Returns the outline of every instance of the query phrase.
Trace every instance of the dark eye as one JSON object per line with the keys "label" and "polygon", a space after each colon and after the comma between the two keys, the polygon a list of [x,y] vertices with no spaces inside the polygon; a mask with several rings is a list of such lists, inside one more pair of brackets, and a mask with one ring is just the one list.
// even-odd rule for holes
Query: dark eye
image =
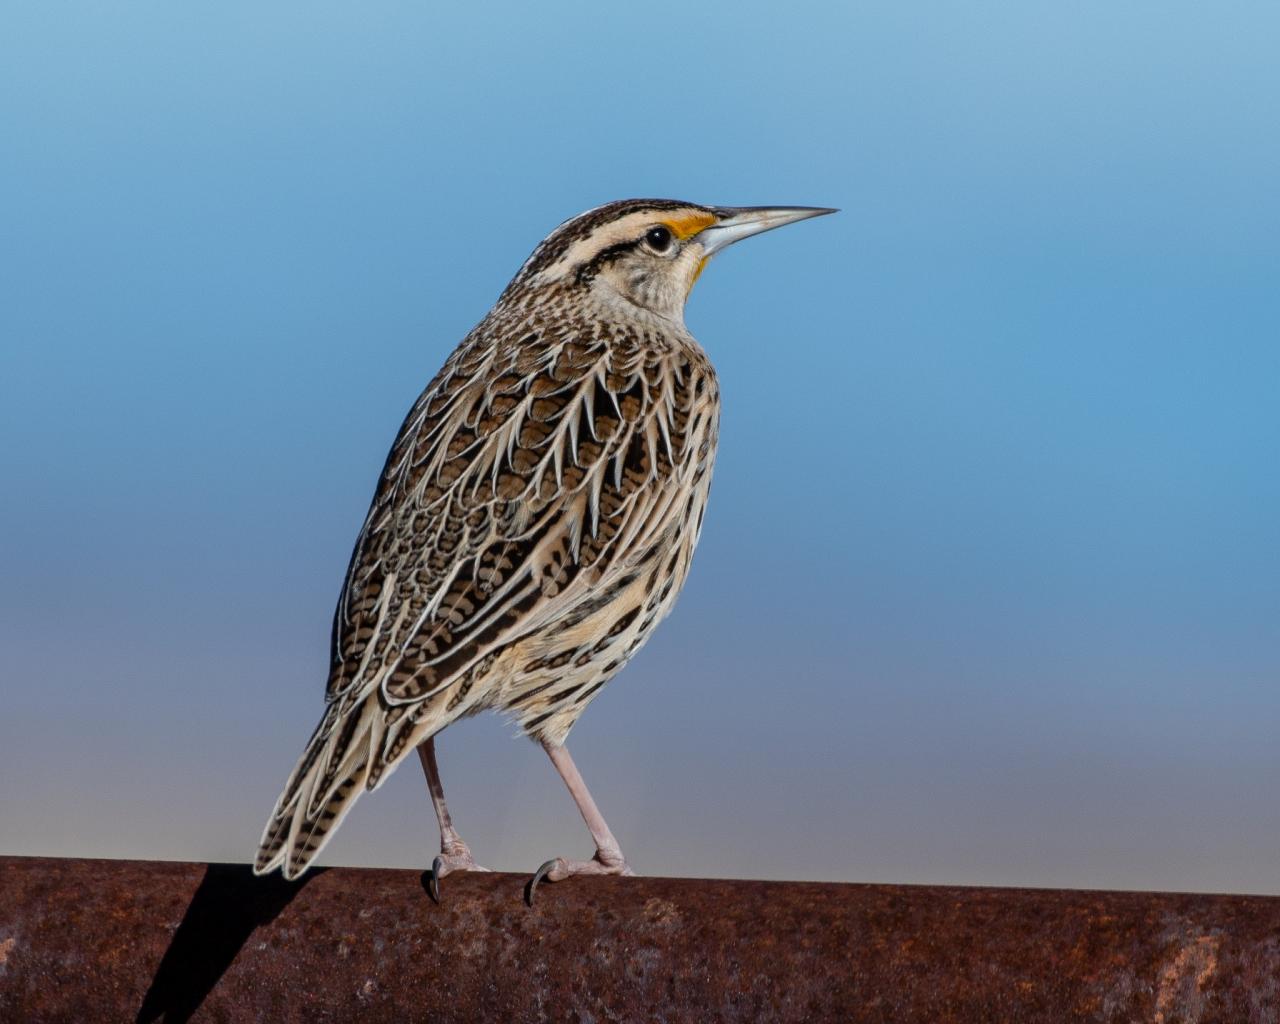
{"label": "dark eye", "polygon": [[672,242],[672,232],[664,226],[657,226],[648,230],[645,236],[645,241],[654,252],[663,253],[669,249]]}

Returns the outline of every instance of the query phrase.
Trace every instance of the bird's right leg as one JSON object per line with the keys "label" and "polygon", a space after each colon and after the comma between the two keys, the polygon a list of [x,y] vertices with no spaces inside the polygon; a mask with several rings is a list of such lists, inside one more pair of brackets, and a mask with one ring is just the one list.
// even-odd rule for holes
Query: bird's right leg
{"label": "bird's right leg", "polygon": [[439,824],[441,840],[441,853],[434,858],[429,881],[432,898],[439,903],[439,880],[451,872],[460,870],[481,871],[490,870],[476,863],[468,846],[453,826],[444,795],[435,755],[434,738],[430,738],[417,747],[427,781],[427,785]]}

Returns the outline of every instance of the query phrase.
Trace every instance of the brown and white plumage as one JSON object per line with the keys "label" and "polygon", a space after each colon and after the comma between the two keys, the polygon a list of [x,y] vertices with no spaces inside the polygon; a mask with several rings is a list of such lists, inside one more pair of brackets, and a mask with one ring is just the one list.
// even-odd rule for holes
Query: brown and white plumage
{"label": "brown and white plumage", "polygon": [[[490,707],[511,715],[527,735],[558,749],[586,705],[642,645],[671,607],[686,576],[702,523],[717,440],[719,394],[713,366],[683,324],[684,298],[712,251],[716,229],[728,234],[745,213],[659,200],[630,200],[595,209],[562,225],[538,247],[483,321],[466,336],[413,406],[396,437],[353,554],[335,616],[325,713],[276,805],[262,838],[255,871],[282,866],[287,878],[305,871],[362,790],[376,788],[408,753],[458,718]],[[760,222],[766,212],[783,223],[785,212],[746,211]]]}

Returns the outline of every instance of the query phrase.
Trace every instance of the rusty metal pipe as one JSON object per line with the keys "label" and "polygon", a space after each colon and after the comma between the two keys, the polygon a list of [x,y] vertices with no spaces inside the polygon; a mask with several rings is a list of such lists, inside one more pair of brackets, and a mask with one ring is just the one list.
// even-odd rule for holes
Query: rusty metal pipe
{"label": "rusty metal pipe", "polygon": [[1280,1022],[1280,898],[1184,894],[586,877],[541,889],[532,909],[523,902],[524,875],[450,875],[439,906],[428,899],[419,872],[338,868],[313,872],[297,883],[253,877],[246,866],[0,857],[0,1021],[433,1021],[798,1021],[1063,1024],[1072,1021],[1255,1024]]}

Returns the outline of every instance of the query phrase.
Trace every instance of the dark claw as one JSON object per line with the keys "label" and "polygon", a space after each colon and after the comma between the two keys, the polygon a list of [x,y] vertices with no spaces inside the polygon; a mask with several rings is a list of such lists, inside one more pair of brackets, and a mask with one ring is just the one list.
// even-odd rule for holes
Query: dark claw
{"label": "dark claw", "polygon": [[553,858],[540,866],[528,884],[526,894],[526,899],[529,906],[532,907],[535,892],[538,885],[550,872],[555,867],[560,858]]}
{"label": "dark claw", "polygon": [[440,902],[439,887],[440,871],[443,866],[443,862],[442,857],[438,856],[434,858],[431,871],[428,880],[428,885],[429,893],[434,902],[438,905]]}

